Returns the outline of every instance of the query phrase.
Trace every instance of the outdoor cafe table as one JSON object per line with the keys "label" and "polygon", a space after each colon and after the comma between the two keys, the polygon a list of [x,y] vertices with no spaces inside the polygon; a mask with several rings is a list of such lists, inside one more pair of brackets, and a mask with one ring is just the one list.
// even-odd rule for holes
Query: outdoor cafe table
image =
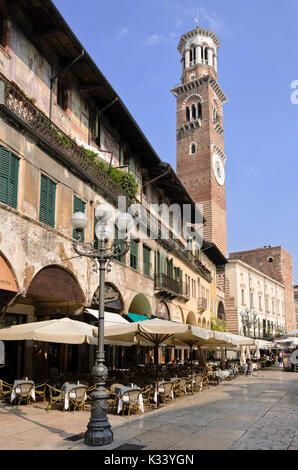
{"label": "outdoor cafe table", "polygon": [[33,386],[30,394],[32,399],[35,401],[35,384],[33,381],[24,379],[22,380],[15,380],[13,383],[13,384],[10,401],[12,403],[17,396],[20,392],[20,387],[18,387],[18,385],[25,382],[28,383],[32,384]]}
{"label": "outdoor cafe table", "polygon": [[[158,393],[163,392],[164,392],[164,389],[163,384],[165,383],[172,382],[174,383],[179,381],[180,380],[178,377],[174,377],[167,380],[163,380],[160,382],[159,383],[158,389]],[[154,402],[157,403],[157,382],[154,382],[155,389],[154,398]],[[174,400],[174,394],[172,389],[171,395]]]}
{"label": "outdoor cafe table", "polygon": [[[69,407],[69,398],[75,398],[75,393],[73,390],[76,388],[84,386],[84,384],[76,383],[64,383],[61,388],[61,389],[64,393],[64,410],[67,410]],[[87,393],[85,396],[85,401],[87,398]]]}
{"label": "outdoor cafe table", "polygon": [[[131,390],[141,390],[140,387],[136,386],[131,387],[127,386],[115,386],[114,389],[115,394],[117,394],[119,398],[118,403],[118,408],[117,413],[119,414],[123,408],[123,402],[128,402],[129,400],[129,396],[125,393]],[[144,413],[143,397],[141,392],[139,398],[139,408],[142,413]]]}

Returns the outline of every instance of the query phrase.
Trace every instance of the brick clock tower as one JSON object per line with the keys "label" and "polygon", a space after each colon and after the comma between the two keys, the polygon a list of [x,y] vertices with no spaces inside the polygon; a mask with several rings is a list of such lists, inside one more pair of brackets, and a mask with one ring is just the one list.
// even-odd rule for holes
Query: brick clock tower
{"label": "brick clock tower", "polygon": [[177,100],[177,174],[194,201],[201,204],[206,222],[203,233],[204,239],[216,244],[223,254],[227,256],[226,200],[225,187],[225,170],[224,137],[222,107],[227,99],[218,83],[217,64],[217,53],[220,43],[215,33],[198,27],[181,37],[178,48],[181,55],[182,69],[181,83],[171,90]]}

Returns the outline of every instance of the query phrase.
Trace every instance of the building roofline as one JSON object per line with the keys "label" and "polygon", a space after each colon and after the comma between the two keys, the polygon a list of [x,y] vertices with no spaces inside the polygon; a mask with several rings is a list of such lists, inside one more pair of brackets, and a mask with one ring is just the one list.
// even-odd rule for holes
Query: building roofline
{"label": "building roofline", "polygon": [[250,265],[246,263],[240,259],[230,259],[229,257],[228,261],[228,265],[234,263],[238,263],[243,265],[250,270],[252,270],[259,274],[260,276],[265,278],[269,280],[275,284],[277,284],[285,289],[286,287],[285,285],[267,275]]}

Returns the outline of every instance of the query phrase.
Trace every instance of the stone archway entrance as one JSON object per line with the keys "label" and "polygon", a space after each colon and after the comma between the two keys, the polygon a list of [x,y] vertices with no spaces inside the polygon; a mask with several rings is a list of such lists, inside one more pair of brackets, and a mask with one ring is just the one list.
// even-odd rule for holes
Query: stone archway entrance
{"label": "stone archway entrance", "polygon": [[194,326],[197,326],[197,323],[195,315],[193,312],[189,312],[187,316],[186,323]]}
{"label": "stone archway entrance", "polygon": [[[38,321],[54,318],[58,318],[66,316],[77,317],[82,313],[85,302],[85,296],[80,286],[73,273],[58,265],[49,265],[40,270],[33,278],[28,288],[26,297],[22,299],[22,303],[33,306]],[[48,378],[58,383],[62,380],[73,380],[80,370],[80,363],[82,355],[82,349],[84,345],[67,345],[60,343],[34,342],[31,348],[31,355],[32,355],[30,375],[37,380],[42,380]],[[29,346],[26,352],[28,366],[29,350]]]}
{"label": "stone archway entrance", "polygon": [[25,303],[33,303],[35,306],[36,315],[40,317],[56,315],[73,315],[81,313],[83,307],[85,302],[85,298],[81,288],[78,283],[73,274],[68,271],[64,268],[56,265],[50,265],[40,270],[35,276],[31,282],[24,300]]}
{"label": "stone archway entrance", "polygon": [[219,318],[221,320],[225,321],[226,319],[225,313],[225,309],[224,305],[222,301],[219,301],[218,305],[217,314],[217,318]]}
{"label": "stone archway entrance", "polygon": [[6,260],[0,254],[0,309],[5,308],[9,303],[17,294],[19,289],[18,288],[16,280],[14,275]]}
{"label": "stone archway entrance", "polygon": [[[109,282],[105,282],[105,310],[112,312],[119,313],[124,309],[124,304],[122,296],[120,292],[115,285]],[[99,288],[97,288],[92,298],[91,304],[91,308],[98,308],[99,302]]]}
{"label": "stone archway entrance", "polygon": [[150,318],[152,314],[152,310],[149,302],[147,298],[144,294],[140,293],[133,298],[133,299],[129,307],[128,312],[132,314],[146,316]]}

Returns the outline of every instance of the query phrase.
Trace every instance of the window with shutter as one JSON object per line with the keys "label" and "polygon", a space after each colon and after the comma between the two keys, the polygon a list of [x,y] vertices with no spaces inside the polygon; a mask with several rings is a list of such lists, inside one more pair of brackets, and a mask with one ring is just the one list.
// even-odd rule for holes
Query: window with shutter
{"label": "window with shutter", "polygon": [[150,276],[150,254],[151,250],[145,245],[143,245],[143,270],[144,274]]}
{"label": "window with shutter", "polygon": [[[74,196],[74,201],[73,212],[81,212],[85,213],[86,203],[81,199],[75,195]],[[81,232],[81,239],[83,243],[85,239],[85,230]],[[74,239],[76,235],[76,231],[74,230],[73,230],[73,237]]]}
{"label": "window with shutter", "polygon": [[41,182],[40,203],[40,207],[39,220],[43,223],[52,227],[56,226],[55,225],[55,207],[56,185],[54,182],[44,175],[41,175]]}
{"label": "window with shutter", "polygon": [[130,266],[135,269],[138,269],[138,244],[135,240],[131,240],[130,251]]}
{"label": "window with shutter", "polygon": [[17,208],[18,177],[19,159],[14,155],[10,151],[4,147],[0,146],[0,201],[14,208]]}

